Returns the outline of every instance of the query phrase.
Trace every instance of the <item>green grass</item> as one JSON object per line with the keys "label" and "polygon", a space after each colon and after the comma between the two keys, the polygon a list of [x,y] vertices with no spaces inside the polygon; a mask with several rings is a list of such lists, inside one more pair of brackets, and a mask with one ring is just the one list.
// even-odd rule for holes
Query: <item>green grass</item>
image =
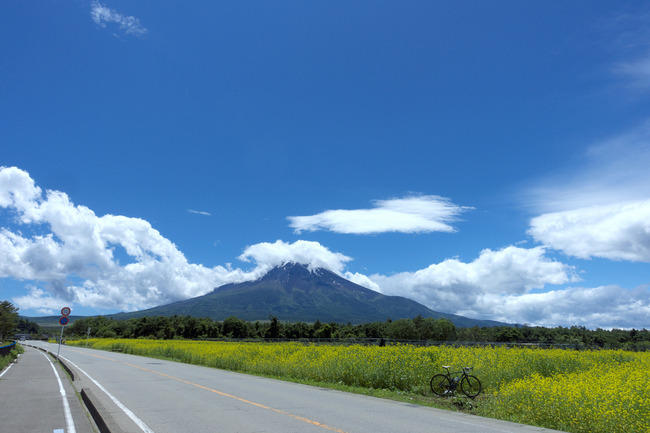
{"label": "green grass", "polygon": [[18,355],[24,353],[24,349],[20,344],[16,344],[15,348],[8,354],[10,355],[0,357],[0,371],[4,370],[8,366],[17,359]]}

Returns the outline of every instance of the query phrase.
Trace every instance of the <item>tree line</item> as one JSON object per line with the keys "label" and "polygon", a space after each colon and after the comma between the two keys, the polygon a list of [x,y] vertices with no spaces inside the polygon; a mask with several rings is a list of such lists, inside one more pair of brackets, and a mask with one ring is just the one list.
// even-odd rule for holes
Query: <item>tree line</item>
{"label": "tree line", "polygon": [[597,348],[639,350],[650,350],[650,330],[597,329],[593,331],[581,326],[549,328],[526,326],[509,326],[457,328],[450,320],[418,317],[411,319],[401,319],[359,324],[323,323],[319,321],[312,323],[285,323],[272,316],[266,321],[247,322],[232,316],[220,321],[189,316],[156,316],[125,320],[117,320],[100,316],[79,319],[66,329],[66,335],[78,337],[123,338],[186,339],[289,339],[293,340],[334,339],[374,339],[449,342],[509,343],[547,345],[565,345],[577,348]]}
{"label": "tree line", "polygon": [[292,323],[280,322],[275,316],[270,316],[268,321],[248,322],[233,316],[227,318],[223,321],[180,315],[182,316],[154,316],[122,320],[117,320],[100,316],[78,319],[66,330],[66,335],[79,337],[86,336],[105,338],[116,338],[195,339],[199,338],[208,339],[214,338],[251,339],[259,338],[276,339],[324,339],[363,338],[411,340],[428,340],[445,341],[451,339],[456,329],[452,322],[446,319],[421,318],[392,320],[360,324],[321,323],[318,319],[315,323],[296,322]]}
{"label": "tree line", "polygon": [[[319,321],[312,323],[285,323],[272,316],[266,321],[248,322],[232,316],[222,321],[181,315],[177,316],[154,316],[122,320],[99,316],[80,318],[65,329],[65,337],[72,337],[179,339],[286,339],[292,340],[357,339],[445,342],[508,343],[546,345],[565,345],[577,348],[599,348],[650,351],[650,331],[645,328],[641,330],[603,329],[591,330],[581,326],[547,328],[528,326],[510,326],[458,328],[448,319],[425,318],[421,316],[411,319],[389,320],[359,324],[323,323]],[[37,324],[18,316],[18,309],[8,301],[0,301],[0,339],[10,340],[16,334],[27,334],[37,337],[48,334],[55,335],[60,328],[44,329]]]}

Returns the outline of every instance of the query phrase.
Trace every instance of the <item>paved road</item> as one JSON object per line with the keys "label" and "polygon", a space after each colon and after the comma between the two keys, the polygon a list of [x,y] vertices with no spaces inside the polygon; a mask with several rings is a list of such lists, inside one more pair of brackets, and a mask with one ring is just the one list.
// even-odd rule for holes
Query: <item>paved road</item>
{"label": "paved road", "polygon": [[85,408],[78,398],[68,376],[58,364],[42,351],[29,347],[25,347],[25,352],[7,369],[0,373],[0,431],[9,433],[36,432],[77,433],[96,432]]}
{"label": "paved road", "polygon": [[[106,410],[116,418],[115,424],[125,432],[185,433],[198,432],[348,432],[392,433],[396,432],[431,433],[530,433],[553,432],[550,430],[403,403],[213,369],[142,357],[63,346],[60,357],[80,376],[75,381],[76,386],[88,389]],[[56,345],[41,344],[56,352]]]}

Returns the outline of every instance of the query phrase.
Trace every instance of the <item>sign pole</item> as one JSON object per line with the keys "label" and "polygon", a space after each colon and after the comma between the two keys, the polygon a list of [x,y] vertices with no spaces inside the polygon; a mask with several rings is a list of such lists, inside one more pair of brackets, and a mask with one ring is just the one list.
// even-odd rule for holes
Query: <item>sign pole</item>
{"label": "sign pole", "polygon": [[57,353],[57,360],[59,359],[59,355],[62,341],[64,326],[63,324],[61,328],[61,333],[60,335],[58,348]]}

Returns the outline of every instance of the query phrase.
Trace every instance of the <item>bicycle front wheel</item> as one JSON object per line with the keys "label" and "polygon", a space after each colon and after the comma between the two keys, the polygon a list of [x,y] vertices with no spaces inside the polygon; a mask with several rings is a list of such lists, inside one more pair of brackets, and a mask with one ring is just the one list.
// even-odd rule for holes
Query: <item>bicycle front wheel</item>
{"label": "bicycle front wheel", "polygon": [[442,374],[438,374],[433,376],[430,382],[430,386],[433,393],[439,396],[446,396],[449,392],[450,387],[451,389],[451,383],[447,375]]}
{"label": "bicycle front wheel", "polygon": [[466,375],[462,380],[460,384],[461,391],[468,397],[473,398],[477,396],[481,392],[482,388],[481,384],[478,378],[474,376],[470,375]]}

